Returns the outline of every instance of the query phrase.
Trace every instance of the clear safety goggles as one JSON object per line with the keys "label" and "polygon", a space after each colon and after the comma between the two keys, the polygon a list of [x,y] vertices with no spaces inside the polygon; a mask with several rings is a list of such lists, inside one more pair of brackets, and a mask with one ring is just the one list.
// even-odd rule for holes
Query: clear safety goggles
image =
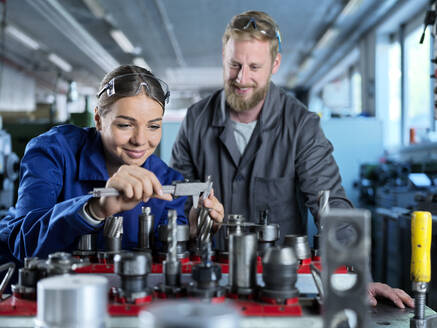
{"label": "clear safety goggles", "polygon": [[112,78],[97,94],[97,98],[100,98],[105,91],[108,97],[110,97],[116,94],[120,96],[133,96],[138,94],[144,86],[147,95],[159,102],[162,106],[169,101],[170,93],[168,86],[165,82],[155,77],[155,76],[143,73],[132,73],[123,75]]}
{"label": "clear safety goggles", "polygon": [[263,34],[269,38],[278,40],[278,51],[280,52],[282,47],[281,46],[281,37],[278,28],[271,23],[271,22],[248,15],[239,16],[231,22],[231,28],[242,31],[247,31],[251,29],[256,30]]}

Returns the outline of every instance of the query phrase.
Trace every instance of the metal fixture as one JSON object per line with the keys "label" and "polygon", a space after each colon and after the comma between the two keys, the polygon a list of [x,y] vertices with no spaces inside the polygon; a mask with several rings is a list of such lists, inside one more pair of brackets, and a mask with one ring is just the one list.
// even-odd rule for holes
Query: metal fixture
{"label": "metal fixture", "polygon": [[176,250],[177,258],[180,259],[189,258],[189,252],[187,249],[187,243],[189,240],[189,226],[186,224],[180,225],[176,225],[174,231],[170,232],[171,227],[171,223],[169,218],[169,225],[160,225],[158,228],[158,232],[159,238],[162,243],[162,251],[159,253],[162,257],[167,255],[171,246],[169,243],[173,242],[173,239],[169,239],[170,235],[174,232],[176,235],[175,241],[176,243]]}
{"label": "metal fixture", "polygon": [[275,243],[279,238],[280,231],[279,228],[279,224],[270,223],[269,213],[267,209],[260,211],[259,223],[256,228],[258,240],[258,252],[260,256],[264,256],[263,255],[267,249],[275,245]]}
{"label": "metal fixture", "polygon": [[106,250],[112,252],[116,252],[121,251],[122,247],[123,223],[123,216],[111,216],[106,219],[104,225],[104,233]]}
{"label": "metal fixture", "polygon": [[298,260],[302,260],[306,259],[311,258],[311,251],[309,247],[308,241],[308,237],[306,235],[302,236],[291,234],[285,236],[283,245],[286,246],[291,247],[294,251]]}
{"label": "metal fixture", "polygon": [[66,275],[47,278],[38,282],[37,303],[37,315],[35,321],[35,327],[40,328],[71,327],[80,327],[101,328],[106,327],[107,309],[107,279],[103,277],[95,275]]}
{"label": "metal fixture", "polygon": [[224,303],[220,304],[216,304],[201,302],[185,302],[187,301],[170,302],[166,301],[159,304],[148,307],[146,311],[142,311],[139,317],[140,327],[161,328],[220,328],[224,327],[229,328],[236,328],[240,327],[241,321],[241,316],[235,307],[230,304]]}
{"label": "metal fixture", "polygon": [[293,249],[290,247],[281,247],[269,247],[266,251],[262,261],[263,265],[263,279],[265,286],[261,288],[260,295],[262,300],[264,298],[275,299],[277,303],[284,304],[288,298],[289,299],[298,297],[299,292],[295,286],[297,279],[297,273],[298,261]]}
{"label": "metal fixture", "polygon": [[[336,326],[336,320],[340,317],[344,317],[345,310],[353,311],[357,320],[358,327],[368,327],[368,311],[367,288],[369,280],[369,273],[368,263],[370,247],[370,211],[357,209],[341,209],[335,208],[323,213],[321,217],[321,222],[323,227],[322,234],[322,276],[323,288],[325,295],[323,302],[323,309],[324,327],[331,327]],[[353,286],[348,286],[348,288],[338,288],[334,281],[333,276],[336,270],[345,265],[349,267],[353,267],[356,278]],[[355,231],[346,238],[339,233],[339,229],[346,225],[351,228],[347,232]]]}
{"label": "metal fixture", "polygon": [[257,286],[256,280],[257,246],[257,237],[255,233],[245,234],[232,233],[229,237],[229,275],[228,277],[230,292],[240,295],[249,295],[253,293]]}
{"label": "metal fixture", "polygon": [[151,250],[153,245],[154,223],[154,216],[151,212],[151,207],[142,207],[141,212],[138,218],[139,223],[138,236],[138,241],[139,243],[138,248],[141,250]]}
{"label": "metal fixture", "polygon": [[114,273],[119,275],[121,278],[121,288],[115,289],[116,295],[129,303],[134,303],[140,299],[148,296],[151,292],[147,286],[147,277],[151,270],[151,258],[149,254],[142,253],[125,252],[127,253],[117,254],[114,257]]}
{"label": "metal fixture", "polygon": [[211,261],[211,256],[212,254],[210,241],[201,245],[201,250],[202,262],[193,266],[192,271],[192,278],[194,281],[187,289],[189,296],[205,298],[209,298],[218,297],[224,296],[225,290],[223,287],[219,286],[219,282],[221,278],[221,273],[222,273],[220,265],[216,264]]}

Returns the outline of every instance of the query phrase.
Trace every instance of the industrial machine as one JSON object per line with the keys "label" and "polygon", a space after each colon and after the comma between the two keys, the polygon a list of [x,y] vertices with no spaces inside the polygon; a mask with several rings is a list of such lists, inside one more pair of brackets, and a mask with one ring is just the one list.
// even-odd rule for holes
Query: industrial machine
{"label": "industrial machine", "polygon": [[[355,314],[357,327],[367,327],[371,320],[367,306],[367,298],[370,211],[357,209],[331,210],[325,206],[319,217],[321,230],[320,250],[310,250],[306,236],[287,235],[283,245],[276,245],[280,227],[269,220],[268,213],[261,213],[259,223],[246,222],[241,215],[231,215],[223,225],[228,239],[227,250],[212,251],[210,237],[200,239],[196,249],[187,249],[188,227],[177,223],[177,213],[170,210],[168,225],[159,227],[160,248],[156,249],[152,228],[154,219],[149,208],[144,208],[138,220],[138,246],[132,250],[122,250],[122,217],[107,217],[104,227],[105,248],[97,250],[94,235],[81,236],[74,253],[55,252],[46,259],[26,258],[23,268],[18,269],[18,283],[11,285],[12,295],[1,296],[16,266],[12,263],[1,266],[0,270],[7,273],[0,286],[0,327],[11,325],[29,327],[239,327],[243,323],[249,326],[318,327],[340,327],[344,323],[351,322],[345,309]],[[353,238],[346,241],[338,237],[338,229],[346,225],[353,228]],[[326,197],[321,197],[321,202],[326,201]]]}

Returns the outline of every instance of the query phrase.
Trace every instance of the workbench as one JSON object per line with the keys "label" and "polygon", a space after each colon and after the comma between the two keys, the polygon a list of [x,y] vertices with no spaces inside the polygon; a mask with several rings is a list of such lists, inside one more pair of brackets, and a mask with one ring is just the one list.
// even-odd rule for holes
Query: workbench
{"label": "workbench", "polygon": [[[299,300],[304,310],[304,315],[301,317],[278,317],[274,318],[270,317],[243,317],[241,328],[268,328],[272,327],[283,328],[311,328],[322,328],[323,324],[322,317],[312,311],[312,301],[308,299]],[[409,328],[410,324],[409,320],[413,315],[414,309],[398,309],[393,305],[386,303],[381,303],[369,309],[370,319],[370,328],[377,328],[385,327],[396,328]],[[0,327],[3,328],[9,327],[20,328],[34,327],[33,317],[8,317],[2,316],[0,319]],[[115,328],[138,328],[138,317],[111,317],[108,322],[108,327]],[[425,315],[435,314],[436,312],[429,308],[426,308]]]}

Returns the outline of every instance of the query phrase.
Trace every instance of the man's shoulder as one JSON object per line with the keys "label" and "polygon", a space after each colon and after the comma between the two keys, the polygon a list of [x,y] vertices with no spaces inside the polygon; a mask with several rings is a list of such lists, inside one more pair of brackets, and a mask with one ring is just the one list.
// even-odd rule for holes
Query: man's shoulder
{"label": "man's shoulder", "polygon": [[197,116],[203,113],[205,113],[209,112],[213,108],[219,107],[220,103],[220,99],[222,91],[222,89],[220,89],[215,91],[211,94],[197,102],[191,105],[188,109],[188,114],[195,115]]}
{"label": "man's shoulder", "polygon": [[319,118],[317,114],[309,110],[307,106],[305,105],[292,94],[289,92],[279,87],[279,96],[283,105],[282,107],[283,109],[282,113],[283,119],[288,120],[296,121],[297,122],[301,122],[305,120],[318,120]]}

